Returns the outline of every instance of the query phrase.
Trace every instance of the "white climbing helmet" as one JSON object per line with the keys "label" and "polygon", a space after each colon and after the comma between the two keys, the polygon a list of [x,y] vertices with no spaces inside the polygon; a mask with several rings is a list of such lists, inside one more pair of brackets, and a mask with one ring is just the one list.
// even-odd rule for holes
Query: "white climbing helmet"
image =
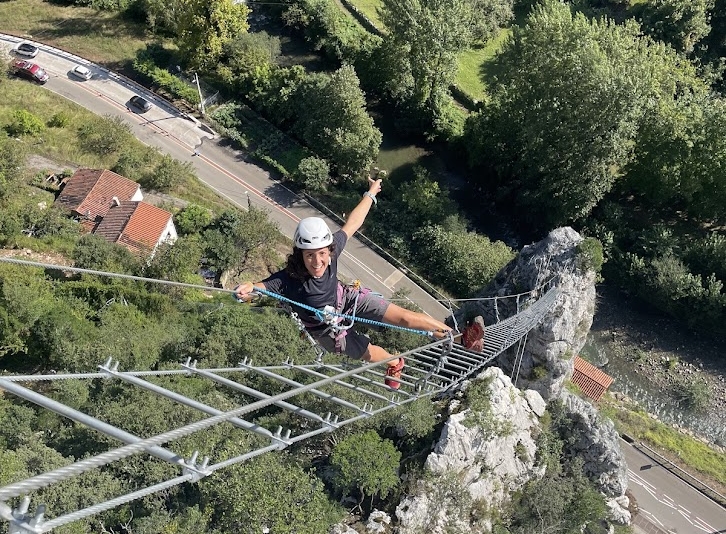
{"label": "white climbing helmet", "polygon": [[333,241],[333,236],[327,224],[321,218],[315,217],[308,217],[300,221],[295,232],[293,241],[295,246],[300,249],[316,249],[329,246]]}

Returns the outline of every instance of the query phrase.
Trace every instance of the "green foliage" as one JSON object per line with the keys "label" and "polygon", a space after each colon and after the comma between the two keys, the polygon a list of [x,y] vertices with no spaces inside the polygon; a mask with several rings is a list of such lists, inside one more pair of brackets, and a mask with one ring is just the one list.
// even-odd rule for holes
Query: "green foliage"
{"label": "green foliage", "polygon": [[382,136],[366,111],[366,100],[360,87],[358,78],[352,66],[345,65],[331,75],[310,75],[300,97],[296,124],[294,129],[310,149],[329,161],[339,174],[348,174],[355,177],[366,171],[377,158]]}
{"label": "green foliage", "polygon": [[315,50],[321,50],[329,57],[336,61],[352,63],[361,53],[379,40],[378,36],[373,36],[343,13],[337,5],[331,0],[295,0],[283,14],[282,18],[286,25],[303,30],[306,40],[311,43]]}
{"label": "green foliage", "polygon": [[447,217],[456,214],[457,210],[447,191],[440,186],[438,182],[433,179],[428,171],[422,167],[415,167],[414,172],[414,179],[404,184],[400,189],[400,197],[406,209],[406,217],[410,222],[412,230],[424,224],[442,224]]}
{"label": "green foliage", "polygon": [[711,395],[707,384],[699,380],[693,380],[686,378],[684,379],[678,379],[673,386],[672,392],[679,404],[689,411],[695,412],[704,411],[708,406]]}
{"label": "green foliage", "polygon": [[165,154],[161,158],[156,167],[142,178],[141,183],[144,187],[162,192],[169,192],[191,181],[196,180],[196,175],[190,162],[182,162],[170,156]]}
{"label": "green foliage", "polygon": [[693,52],[696,45],[711,31],[710,20],[710,11],[714,8],[715,0],[648,0],[645,2],[637,4],[633,10],[633,14],[641,23],[644,32],[650,35],[655,39],[663,41],[669,44],[679,51],[689,53]]}
{"label": "green foliage", "polygon": [[[470,45],[476,36],[481,38],[488,30],[489,22],[496,25],[495,21],[483,15],[480,9],[485,8],[485,3],[463,0],[447,0],[440,2],[421,0],[384,0],[380,13],[381,19],[388,30],[387,43],[382,49],[384,55],[385,83],[389,95],[400,105],[405,105],[409,112],[428,122],[428,128],[424,127],[424,133],[430,132],[446,111],[451,100],[447,90],[456,76],[457,54]],[[502,2],[493,2],[488,4],[492,7]]]}
{"label": "green foliage", "polygon": [[264,455],[227,469],[222,473],[200,481],[200,488],[208,507],[214,510],[214,519],[223,531],[244,534],[256,534],[266,529],[277,534],[317,534],[328,531],[332,525],[342,517],[341,510],[326,498],[322,484],[285,455],[280,453]]}
{"label": "green foliage", "polygon": [[233,269],[241,272],[250,261],[276,241],[278,233],[277,225],[269,220],[266,212],[252,206],[247,212],[236,212],[228,211],[221,214],[204,232],[204,242],[206,246],[206,255],[209,265],[221,271]]}
{"label": "green foliage", "polygon": [[231,0],[194,0],[189,2],[182,3],[176,23],[176,40],[183,57],[187,59],[192,67],[213,70],[223,53],[224,47],[227,43],[246,33],[249,27],[247,19],[249,12],[249,7],[243,2],[235,2]]}
{"label": "green foliage", "polygon": [[173,243],[164,243],[159,246],[145,268],[145,276],[150,278],[177,281],[196,284],[203,284],[203,280],[198,273],[199,266],[203,251],[203,245],[198,235],[180,237]]}
{"label": "green foliage", "polygon": [[[13,193],[17,191],[17,187],[22,177],[23,164],[27,150],[24,144],[18,142],[11,138],[4,132],[0,132],[0,206]],[[4,222],[0,218],[0,239],[8,235],[8,222]]]}
{"label": "green foliage", "polygon": [[194,106],[199,104],[200,100],[197,88],[175,76],[168,71],[157,66],[148,53],[142,50],[132,64],[134,70],[149,80],[151,84],[158,87],[176,97],[181,99]]}
{"label": "green foliage", "polygon": [[369,431],[348,436],[335,446],[330,456],[330,464],[334,471],[333,484],[337,490],[347,496],[356,490],[361,496],[361,501],[367,496],[379,496],[384,499],[399,484],[398,471],[401,455],[390,440],[382,439],[375,431]]}
{"label": "green foliage", "polygon": [[78,131],[80,146],[85,150],[103,156],[118,152],[133,138],[130,127],[121,117],[107,115],[94,121],[85,123],[81,125]]}
{"label": "green foliage", "polygon": [[603,247],[599,240],[595,238],[588,237],[578,244],[576,248],[577,258],[578,264],[581,269],[588,271],[593,270],[599,278],[601,273],[603,262],[604,264]]}
{"label": "green foliage", "polygon": [[267,83],[279,59],[281,47],[279,36],[270,36],[265,31],[251,33],[245,33],[230,41],[225,44],[221,63],[217,67],[217,72],[227,83],[238,88],[246,94]]}
{"label": "green foliage", "polygon": [[212,215],[208,209],[194,204],[189,204],[181,210],[174,216],[174,220],[177,230],[180,235],[198,234],[212,221]]}
{"label": "green foliage", "polygon": [[35,136],[39,134],[44,130],[45,126],[43,122],[39,117],[28,111],[23,109],[20,109],[13,112],[11,122],[5,127],[8,134],[12,136],[22,136],[26,135],[31,136]]}
{"label": "green foliage", "polygon": [[684,256],[684,260],[691,270],[693,272],[706,276],[712,274],[719,280],[726,281],[726,235],[719,234],[715,232],[711,232],[704,238],[693,240],[689,243]]}
{"label": "green foliage", "polygon": [[132,256],[128,250],[123,247],[110,243],[100,236],[93,234],[85,234],[77,242],[72,255],[75,265],[82,268],[115,272],[124,272],[128,273],[136,268],[137,264],[137,260]]}
{"label": "green foliage", "polygon": [[308,190],[313,192],[325,189],[330,181],[330,171],[328,163],[323,159],[312,156],[301,160],[294,176],[296,180],[300,183]]}
{"label": "green foliage", "polygon": [[149,167],[156,158],[158,154],[156,150],[151,147],[145,145],[141,147],[137,146],[127,146],[121,148],[116,164],[109,169],[136,182],[143,180],[144,176],[149,172]]}
{"label": "green foliage", "polygon": [[664,255],[650,259],[631,254],[626,254],[629,287],[643,300],[653,306],[675,317],[685,319],[688,324],[700,329],[708,329],[713,333],[723,332],[724,319],[726,312],[726,298],[722,292],[723,282],[711,276],[704,279],[691,273],[681,260],[671,252]]}
{"label": "green foliage", "polygon": [[606,19],[589,19],[579,13],[573,13],[567,4],[552,0],[547,0],[533,8],[525,25],[516,28],[492,67],[497,74],[497,83],[490,87],[491,98],[482,111],[469,119],[464,135],[472,164],[495,165],[498,180],[485,186],[500,189],[499,195],[511,195],[525,218],[547,228],[584,218],[612,188],[625,165],[630,161],[639,122],[648,109],[672,102],[684,91],[704,91],[704,85],[697,80],[694,69],[668,49],[640,36],[638,24],[617,25]]}
{"label": "green foliage", "polygon": [[639,194],[645,205],[654,206],[663,214],[677,216],[676,210],[684,210],[690,215],[704,219],[726,220],[724,205],[726,201],[726,181],[719,169],[726,161],[726,103],[720,98],[701,90],[692,95],[688,93],[674,100],[665,102],[646,114],[638,134],[634,159],[627,169],[626,184]]}
{"label": "green foliage", "polygon": [[71,118],[67,112],[61,111],[54,114],[48,122],[48,126],[54,128],[65,128],[69,126],[71,121]]}
{"label": "green foliage", "polygon": [[416,246],[416,259],[429,274],[430,279],[444,285],[457,295],[470,296],[490,282],[501,268],[507,264],[514,256],[512,250],[501,241],[492,243],[486,236],[472,232],[449,231],[441,226],[425,226],[414,233],[413,240]]}

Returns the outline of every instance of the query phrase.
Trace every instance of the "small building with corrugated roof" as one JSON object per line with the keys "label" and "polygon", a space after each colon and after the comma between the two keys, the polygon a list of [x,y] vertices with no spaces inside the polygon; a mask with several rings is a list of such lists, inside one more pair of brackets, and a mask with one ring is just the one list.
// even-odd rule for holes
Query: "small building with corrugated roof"
{"label": "small building with corrugated roof", "polygon": [[571,379],[573,383],[577,385],[585,396],[594,400],[598,401],[613,382],[613,378],[579,356],[575,357],[573,374]]}

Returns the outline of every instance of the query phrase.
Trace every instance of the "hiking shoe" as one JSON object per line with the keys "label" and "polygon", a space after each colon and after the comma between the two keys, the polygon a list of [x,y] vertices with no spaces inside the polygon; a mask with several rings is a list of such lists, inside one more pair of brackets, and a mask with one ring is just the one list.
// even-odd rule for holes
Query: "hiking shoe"
{"label": "hiking shoe", "polygon": [[403,367],[404,369],[405,363],[404,358],[399,357],[399,361],[397,365],[393,366],[388,366],[386,372],[386,377],[384,381],[385,385],[391,388],[396,390],[400,388],[400,383],[397,379],[401,378]]}

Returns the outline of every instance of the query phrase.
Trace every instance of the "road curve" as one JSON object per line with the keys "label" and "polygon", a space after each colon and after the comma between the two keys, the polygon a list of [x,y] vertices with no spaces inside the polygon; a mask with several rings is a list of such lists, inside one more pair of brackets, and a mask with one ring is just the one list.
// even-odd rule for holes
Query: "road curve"
{"label": "road curve", "polygon": [[[292,236],[298,221],[307,216],[323,216],[304,199],[290,190],[264,170],[246,160],[245,154],[225,146],[209,129],[136,83],[84,59],[42,43],[33,43],[39,46],[41,52],[32,60],[42,66],[51,76],[45,87],[99,115],[111,115],[121,117],[130,125],[135,136],[143,142],[182,161],[191,162],[200,180],[219,194],[243,209],[249,204],[265,209],[284,235]],[[395,290],[406,290],[409,298],[430,315],[442,320],[450,314],[449,308],[443,305],[414,283],[403,271],[396,268],[354,237],[348,244],[339,262],[341,276],[350,279],[359,279],[367,286],[389,298]],[[151,110],[142,115],[128,108],[127,104],[132,95],[141,95],[155,104]],[[75,64],[83,64],[93,71],[93,78],[88,81],[76,80],[69,72]],[[0,50],[13,57],[12,50],[21,39],[0,33]],[[339,228],[335,221],[325,218],[334,230]]]}

